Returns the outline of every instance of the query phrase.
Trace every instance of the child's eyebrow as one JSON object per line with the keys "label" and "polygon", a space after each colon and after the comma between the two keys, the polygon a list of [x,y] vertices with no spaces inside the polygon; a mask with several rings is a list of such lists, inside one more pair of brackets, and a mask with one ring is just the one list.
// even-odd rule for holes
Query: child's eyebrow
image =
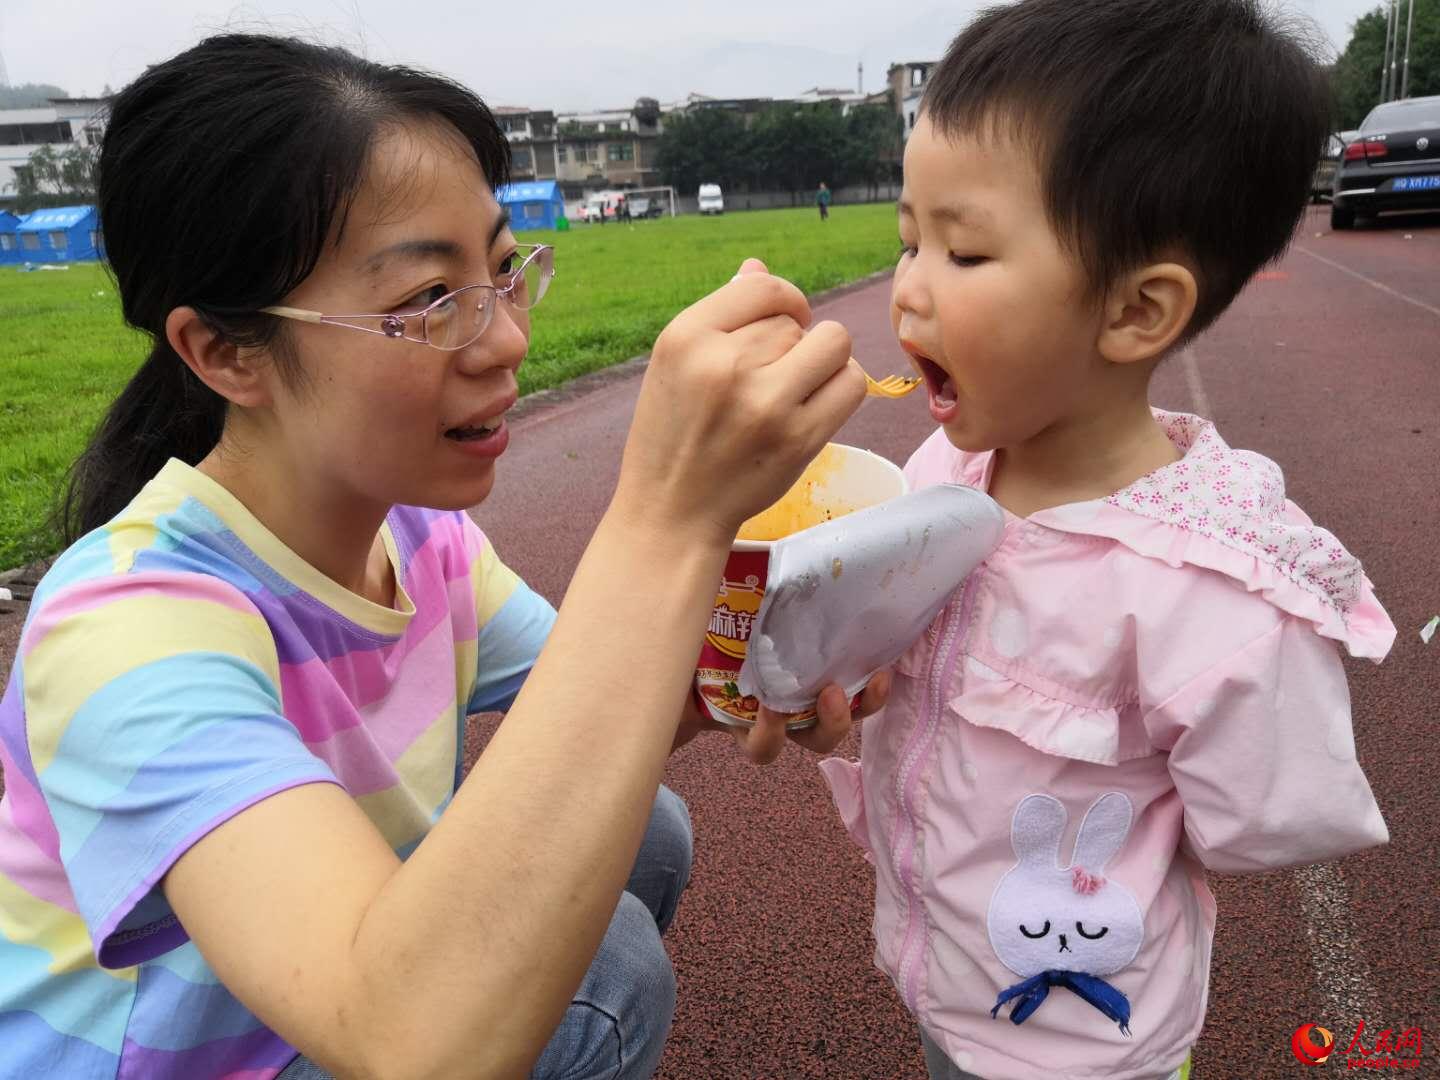
{"label": "child's eyebrow", "polygon": [[993,219],[989,213],[972,204],[961,202],[950,204],[946,204],[932,209],[929,215],[933,220],[983,228],[992,223]]}
{"label": "child's eyebrow", "polygon": [[[993,223],[993,215],[973,204],[961,201],[935,207],[929,210],[928,217],[936,222],[957,224],[980,228],[985,228]],[[916,217],[913,205],[903,198],[897,202],[898,213],[902,216]]]}

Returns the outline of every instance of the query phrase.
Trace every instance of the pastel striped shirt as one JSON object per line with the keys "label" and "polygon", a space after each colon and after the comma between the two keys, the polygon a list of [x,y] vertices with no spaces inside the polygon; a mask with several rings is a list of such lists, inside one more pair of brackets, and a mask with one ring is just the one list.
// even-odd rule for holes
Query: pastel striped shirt
{"label": "pastel striped shirt", "polygon": [[188,939],[157,884],[187,847],[229,818],[274,793],[313,781],[342,785],[403,859],[415,848],[449,803],[460,779],[466,713],[507,709],[532,665],[554,620],[554,610],[501,563],[477,526],[464,514],[396,506],[381,531],[398,583],[394,609],[376,605],[340,587],[289,550],[220,485],[173,459],[120,515],[64,552],[36,591],[0,710],[0,763],[6,782],[0,805],[0,1077],[270,1080],[297,1053],[228,993]]}

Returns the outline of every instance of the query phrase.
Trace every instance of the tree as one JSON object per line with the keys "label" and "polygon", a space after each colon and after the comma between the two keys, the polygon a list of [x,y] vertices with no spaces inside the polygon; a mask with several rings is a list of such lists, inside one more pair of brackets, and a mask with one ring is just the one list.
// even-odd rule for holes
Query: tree
{"label": "tree", "polygon": [[900,140],[896,114],[892,107],[881,104],[865,104],[852,109],[847,118],[847,136],[843,164],[844,182],[868,184],[872,190],[872,197],[879,183],[890,176],[893,159],[899,156]]}
{"label": "tree", "polygon": [[[1338,124],[1342,130],[1356,128],[1371,109],[1380,102],[1381,71],[1385,50],[1388,3],[1360,17],[1354,24],[1350,40],[1335,65],[1332,80]],[[1440,0],[1415,0],[1413,37],[1410,42],[1409,97],[1440,94]],[[1409,0],[1402,0],[1400,7],[1401,27],[1400,40],[1401,60],[1404,54],[1405,26],[1409,20]],[[1397,65],[1397,84],[1400,69]]]}
{"label": "tree", "polygon": [[71,143],[58,152],[53,145],[41,146],[31,153],[26,166],[15,169],[16,200],[18,209],[23,212],[46,206],[93,202],[96,194],[96,170],[98,162],[98,147]]}
{"label": "tree", "polygon": [[657,150],[657,163],[667,183],[684,192],[694,192],[700,183],[714,182],[730,189],[742,181],[750,179],[753,172],[753,141],[742,119],[731,111],[717,108],[703,108],[667,116]]}
{"label": "tree", "polygon": [[725,109],[704,108],[667,117],[656,158],[667,182],[688,193],[701,182],[717,182],[726,187],[781,188],[795,195],[813,190],[822,179],[835,188],[848,183],[876,184],[888,174],[897,136],[893,113],[881,105],[861,105],[844,114],[835,103],[800,104],[780,101],[755,114],[748,129],[741,117]]}
{"label": "tree", "polygon": [[835,108],[827,104],[799,106],[782,102],[762,112],[753,129],[758,167],[767,182],[795,194],[815,188],[822,179],[837,187],[844,183],[847,142],[846,118]]}

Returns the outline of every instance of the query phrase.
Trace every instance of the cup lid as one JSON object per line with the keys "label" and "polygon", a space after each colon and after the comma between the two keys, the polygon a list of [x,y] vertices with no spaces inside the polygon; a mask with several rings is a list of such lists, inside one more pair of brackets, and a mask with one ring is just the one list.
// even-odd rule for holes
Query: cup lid
{"label": "cup lid", "polygon": [[1004,511],[987,495],[971,487],[944,483],[896,498],[773,542],[766,586],[738,680],[739,688],[776,711],[793,713],[811,708],[825,685],[838,682],[850,696],[858,692],[875,672],[891,663],[921,635],[959,585],[998,545],[1004,532]]}

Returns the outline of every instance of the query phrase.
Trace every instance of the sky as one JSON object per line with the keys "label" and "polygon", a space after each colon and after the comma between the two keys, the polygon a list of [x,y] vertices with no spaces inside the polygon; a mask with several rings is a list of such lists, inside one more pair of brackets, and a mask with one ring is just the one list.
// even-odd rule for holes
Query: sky
{"label": "sky", "polygon": [[[266,30],[343,45],[380,62],[403,62],[449,74],[473,88],[489,103],[569,111],[629,106],[641,95],[676,102],[692,91],[716,97],[786,97],[816,86],[854,88],[862,61],[866,91],[881,89],[890,62],[938,59],[949,39],[987,0],[900,4],[859,0],[731,0],[723,5],[654,0],[533,0],[529,3],[464,0],[247,0],[0,0],[0,52],[11,84],[51,83],[78,97],[97,94],[107,85],[118,89],[150,65],[215,32]],[[1283,6],[1313,18],[1336,52],[1343,48],[1356,17],[1381,5],[1379,0],[1276,0]]]}

